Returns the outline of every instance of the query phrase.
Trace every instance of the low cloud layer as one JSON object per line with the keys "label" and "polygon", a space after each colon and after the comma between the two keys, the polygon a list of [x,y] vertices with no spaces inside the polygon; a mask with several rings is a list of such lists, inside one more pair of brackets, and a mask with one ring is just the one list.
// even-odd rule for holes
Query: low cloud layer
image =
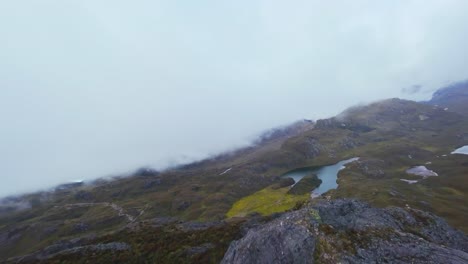
{"label": "low cloud layer", "polygon": [[56,0],[34,1],[2,1],[0,5],[0,115],[1,121],[0,154],[0,196],[37,189],[65,182],[127,172],[141,166],[160,168],[201,158],[225,150],[247,144],[262,130],[303,118],[314,119],[331,116],[354,104],[390,97],[401,97],[420,100],[427,99],[433,90],[454,81],[466,79],[468,75],[468,1],[460,0],[428,1],[424,0],[368,1],[268,1],[264,0],[218,1],[62,1]]}

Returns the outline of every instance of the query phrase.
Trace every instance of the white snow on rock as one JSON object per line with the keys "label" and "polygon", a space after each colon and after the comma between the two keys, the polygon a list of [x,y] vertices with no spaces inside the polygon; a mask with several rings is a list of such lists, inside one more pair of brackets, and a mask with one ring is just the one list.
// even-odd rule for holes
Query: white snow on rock
{"label": "white snow on rock", "polygon": [[424,178],[430,177],[433,176],[437,176],[439,175],[435,172],[426,168],[425,166],[417,166],[407,170],[406,173],[414,175],[421,176]]}
{"label": "white snow on rock", "polygon": [[419,115],[419,119],[422,121],[429,119],[429,117],[425,115]]}
{"label": "white snow on rock", "polygon": [[233,168],[230,168],[221,173],[218,175],[222,175],[225,174],[231,170]]}
{"label": "white snow on rock", "polygon": [[400,180],[408,183],[409,184],[414,184],[418,182],[418,180],[414,180],[400,179]]}
{"label": "white snow on rock", "polygon": [[455,150],[456,151],[451,152],[451,154],[461,154],[468,155],[468,145],[466,145],[462,147]]}

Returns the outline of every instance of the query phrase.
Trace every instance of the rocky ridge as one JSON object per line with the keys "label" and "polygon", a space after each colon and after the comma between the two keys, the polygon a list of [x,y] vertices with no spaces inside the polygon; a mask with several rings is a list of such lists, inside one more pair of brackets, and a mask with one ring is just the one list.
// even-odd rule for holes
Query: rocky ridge
{"label": "rocky ridge", "polygon": [[264,225],[251,230],[242,239],[232,242],[221,263],[225,263],[354,263],[468,263],[468,237],[461,232],[452,228],[442,219],[436,216],[416,209],[392,207],[381,209],[372,207],[366,203],[357,200],[340,199],[336,200],[321,200],[315,205],[309,205],[299,210],[287,213],[276,219]]}

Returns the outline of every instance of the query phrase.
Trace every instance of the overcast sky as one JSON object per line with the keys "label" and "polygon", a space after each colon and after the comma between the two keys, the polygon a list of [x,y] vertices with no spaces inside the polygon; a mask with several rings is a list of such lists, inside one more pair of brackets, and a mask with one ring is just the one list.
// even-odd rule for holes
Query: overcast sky
{"label": "overcast sky", "polygon": [[142,166],[161,168],[181,162],[186,162],[246,144],[263,130],[304,118],[315,119],[331,116],[354,104],[390,97],[400,97],[419,100],[429,98],[431,91],[450,82],[468,79],[468,0],[318,1],[307,0],[276,1],[272,0],[200,1],[32,0],[15,0],[0,2],[0,196],[42,188],[65,182],[127,172]]}

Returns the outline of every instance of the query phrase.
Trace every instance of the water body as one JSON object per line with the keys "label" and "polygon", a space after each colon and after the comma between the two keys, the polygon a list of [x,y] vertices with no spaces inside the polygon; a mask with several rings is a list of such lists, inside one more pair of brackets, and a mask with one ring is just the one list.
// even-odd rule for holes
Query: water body
{"label": "water body", "polygon": [[310,167],[298,169],[286,173],[283,177],[287,177],[292,178],[295,182],[295,184],[301,180],[305,176],[310,173],[317,174],[318,178],[322,180],[322,184],[317,188],[313,191],[313,195],[316,196],[320,195],[332,189],[336,189],[338,186],[337,181],[337,177],[340,170],[344,169],[346,164],[353,162],[360,158],[352,158],[350,159],[341,161],[333,165],[318,167]]}
{"label": "water body", "polygon": [[462,147],[457,149],[450,154],[461,154],[468,155],[468,145],[466,145]]}

